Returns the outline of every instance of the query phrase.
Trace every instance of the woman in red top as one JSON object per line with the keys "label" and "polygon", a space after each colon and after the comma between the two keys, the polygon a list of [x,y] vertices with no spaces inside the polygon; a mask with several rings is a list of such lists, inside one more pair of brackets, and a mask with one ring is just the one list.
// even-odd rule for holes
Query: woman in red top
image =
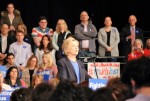
{"label": "woman in red top", "polygon": [[146,42],[146,46],[144,50],[143,48],[144,52],[145,57],[146,56],[150,56],[150,39],[147,39]]}
{"label": "woman in red top", "polygon": [[134,45],[132,47],[130,55],[129,53],[128,56],[128,61],[139,58],[144,55],[143,47],[143,43],[141,39],[137,39],[134,41]]}

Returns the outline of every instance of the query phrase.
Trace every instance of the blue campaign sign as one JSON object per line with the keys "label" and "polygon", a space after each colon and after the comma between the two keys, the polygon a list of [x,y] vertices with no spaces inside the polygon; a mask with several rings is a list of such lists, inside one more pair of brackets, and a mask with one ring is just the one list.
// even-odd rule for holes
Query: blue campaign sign
{"label": "blue campaign sign", "polygon": [[107,79],[89,79],[89,88],[93,89],[94,90],[99,89],[97,88],[105,87],[108,81]]}
{"label": "blue campaign sign", "polygon": [[50,71],[49,70],[45,70],[45,71],[38,72],[36,73],[42,75],[45,81],[48,81],[50,77]]}
{"label": "blue campaign sign", "polygon": [[[7,76],[6,75],[7,70],[5,66],[0,66],[0,71],[3,72],[3,77]],[[0,99],[0,101],[1,101],[1,100]]]}
{"label": "blue campaign sign", "polygon": [[14,90],[7,91],[5,90],[1,92],[0,95],[0,101],[10,101],[10,97],[12,93]]}

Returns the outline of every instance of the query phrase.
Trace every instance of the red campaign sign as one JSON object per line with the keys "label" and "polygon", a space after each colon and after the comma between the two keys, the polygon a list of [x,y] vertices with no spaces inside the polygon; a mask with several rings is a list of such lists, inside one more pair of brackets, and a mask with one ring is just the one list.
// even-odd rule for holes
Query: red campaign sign
{"label": "red campaign sign", "polygon": [[[109,79],[117,77],[120,77],[120,62],[96,62],[95,64],[93,63],[88,63],[88,73],[91,77],[96,78],[97,78],[98,75],[99,80],[100,79]],[[97,76],[96,76],[96,72],[97,72]]]}

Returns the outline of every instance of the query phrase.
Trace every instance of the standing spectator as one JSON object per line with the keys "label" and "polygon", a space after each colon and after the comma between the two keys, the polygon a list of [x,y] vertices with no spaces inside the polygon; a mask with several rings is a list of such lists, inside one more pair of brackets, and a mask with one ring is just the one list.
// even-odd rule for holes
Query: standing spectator
{"label": "standing spectator", "polygon": [[22,71],[26,65],[27,61],[30,57],[32,54],[31,48],[30,44],[27,43],[23,41],[24,37],[24,32],[20,31],[17,31],[16,33],[16,37],[17,41],[11,44],[9,50],[9,52],[14,54],[15,56],[15,63],[18,68]]}
{"label": "standing spectator", "polygon": [[93,57],[96,56],[96,51],[95,38],[97,35],[97,31],[94,25],[88,21],[89,19],[88,13],[86,11],[82,11],[80,15],[80,17],[81,23],[75,26],[75,35],[76,39],[80,42],[80,50],[81,50],[79,54],[79,57],[87,57],[85,56],[89,57]]}
{"label": "standing spectator", "polygon": [[61,47],[62,47],[63,40],[66,39],[66,38],[69,33],[71,33],[68,29],[68,27],[64,19],[60,19],[57,21],[56,30],[54,33],[52,43],[56,51],[56,59],[57,61],[61,59],[63,56],[64,58],[64,54]]}
{"label": "standing spectator", "polygon": [[52,37],[53,33],[53,29],[47,27],[48,22],[46,17],[44,16],[40,16],[39,21],[39,26],[32,29],[32,33],[31,34],[32,36],[36,47],[39,47],[40,45],[41,40],[44,34],[45,35],[49,35],[49,37]]}
{"label": "standing spectator", "polygon": [[[110,17],[105,17],[104,25],[105,25],[102,29],[101,27],[98,34],[99,48],[99,56],[119,56],[118,43],[120,42],[120,38],[118,30],[116,27],[112,27],[112,21]],[[109,62],[112,61],[116,61],[116,59],[114,60],[110,59],[112,60],[107,61]]]}
{"label": "standing spectator", "polygon": [[73,38],[68,38],[66,39],[65,39],[63,43],[62,48],[66,56],[67,57],[65,57],[61,59],[57,62],[58,70],[58,78],[61,80],[68,80],[70,81],[78,84],[88,80],[90,77],[85,69],[85,68],[81,61],[77,60],[77,56],[79,51],[79,42]]}
{"label": "standing spectator", "polygon": [[12,43],[11,36],[7,33],[9,32],[9,28],[7,24],[3,24],[1,27],[1,31],[0,40],[0,59],[1,65],[5,65],[6,64],[5,57],[7,56],[10,44]]}
{"label": "standing spectator", "polygon": [[17,28],[17,30],[22,30],[24,33],[24,40],[23,38],[24,42],[30,43],[29,44],[31,45],[32,51],[33,53],[34,51],[34,44],[32,36],[28,33],[26,25],[24,23],[20,23]]}
{"label": "standing spectator", "polygon": [[39,48],[36,49],[36,53],[35,53],[38,59],[40,65],[42,62],[42,57],[44,53],[49,53],[51,56],[54,64],[56,64],[55,55],[55,50],[53,49],[52,42],[49,36],[48,35],[44,35],[42,38],[42,40],[41,40]]}
{"label": "standing spectator", "polygon": [[137,39],[141,39],[144,43],[143,38],[143,32],[141,28],[140,30],[140,28],[136,26],[137,20],[136,16],[134,15],[130,15],[129,18],[129,26],[123,27],[123,28],[120,35],[121,41],[121,46],[120,44],[121,48],[121,51],[119,52],[123,52],[120,54],[127,57],[130,52],[131,52],[131,48],[136,38]]}
{"label": "standing spectator", "polygon": [[7,24],[9,27],[10,36],[11,35],[15,35],[15,32],[17,28],[18,24],[23,23],[20,12],[21,11],[15,10],[14,4],[12,3],[8,3],[7,6],[7,11],[3,11],[1,12],[1,16],[2,16],[0,20],[0,28],[3,24]]}

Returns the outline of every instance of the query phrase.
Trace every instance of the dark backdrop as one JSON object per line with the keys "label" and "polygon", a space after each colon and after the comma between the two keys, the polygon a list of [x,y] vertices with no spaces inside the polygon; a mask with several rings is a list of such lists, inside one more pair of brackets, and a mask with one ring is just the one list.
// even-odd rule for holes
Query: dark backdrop
{"label": "dark backdrop", "polygon": [[103,27],[104,17],[107,16],[112,16],[113,26],[117,27],[119,31],[120,31],[122,27],[128,24],[128,16],[131,14],[135,14],[137,17],[138,21],[137,25],[143,29],[145,31],[149,31],[150,29],[150,24],[149,5],[148,0],[122,0],[118,1],[112,0],[0,0],[0,11],[5,10],[6,10],[6,6],[8,2],[13,2],[15,5],[16,9],[20,10],[21,11],[21,15],[25,24],[26,24],[28,28],[28,32],[31,33],[31,29],[36,26],[38,26],[38,22],[37,21],[39,16],[44,16],[48,17],[48,22],[50,23],[47,25],[55,30],[55,26],[58,19],[61,18],[65,19],[68,25],[68,26],[72,33],[74,32],[74,28],[76,24],[80,23],[79,17],[80,13],[82,10],[86,10],[91,18],[97,29],[98,31],[100,27]]}

